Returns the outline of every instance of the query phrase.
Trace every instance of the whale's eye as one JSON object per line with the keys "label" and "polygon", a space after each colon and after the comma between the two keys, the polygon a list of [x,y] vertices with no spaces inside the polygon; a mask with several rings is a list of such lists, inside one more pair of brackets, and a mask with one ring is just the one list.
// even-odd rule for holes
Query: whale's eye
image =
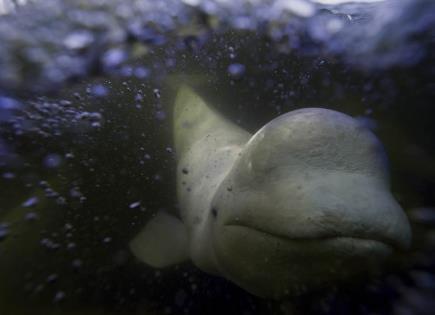
{"label": "whale's eye", "polygon": [[211,212],[214,218],[217,218],[218,212],[218,210],[217,209],[213,207],[211,210]]}

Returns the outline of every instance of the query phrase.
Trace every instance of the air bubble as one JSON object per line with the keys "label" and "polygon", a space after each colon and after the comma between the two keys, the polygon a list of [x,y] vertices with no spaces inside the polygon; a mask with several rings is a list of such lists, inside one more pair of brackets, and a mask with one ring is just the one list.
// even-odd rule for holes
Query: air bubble
{"label": "air bubble", "polygon": [[141,79],[145,79],[145,78],[149,77],[150,73],[150,70],[148,68],[142,67],[138,67],[134,69],[134,74],[137,78]]}
{"label": "air bubble", "polygon": [[104,86],[100,84],[99,84],[92,86],[90,90],[91,94],[96,97],[104,97],[108,95],[108,89]]}
{"label": "air bubble", "polygon": [[32,207],[36,205],[39,201],[39,198],[35,196],[36,197],[31,197],[22,203],[21,206],[26,208],[28,207]]}
{"label": "air bubble", "polygon": [[92,33],[91,33],[87,31],[78,31],[69,35],[65,38],[63,42],[67,49],[76,50],[83,49],[87,47],[92,43],[94,39]]}
{"label": "air bubble", "polygon": [[158,99],[161,97],[160,90],[156,88],[156,89],[153,90],[153,92],[154,96]]}
{"label": "air bubble", "polygon": [[182,2],[188,5],[193,6],[198,6],[201,2],[201,0],[182,0]]}
{"label": "air bubble", "polygon": [[56,274],[52,274],[48,276],[46,280],[48,284],[49,283],[53,283],[57,281],[58,277],[58,275]]}
{"label": "air bubble", "polygon": [[58,154],[48,154],[44,159],[43,163],[45,167],[50,168],[56,168],[60,166],[62,162],[62,157]]}
{"label": "air bubble", "polygon": [[9,225],[5,223],[0,223],[0,241],[2,241],[7,238],[7,237],[9,234]]}
{"label": "air bubble", "polygon": [[166,119],[166,113],[164,111],[160,110],[156,112],[155,116],[158,120],[162,121]]}
{"label": "air bubble", "polygon": [[34,221],[38,219],[38,214],[34,212],[29,212],[24,216],[26,217],[24,217],[26,221]]}
{"label": "air bubble", "polygon": [[11,172],[5,172],[7,173],[3,173],[2,176],[4,179],[13,179],[15,178],[15,174]]}
{"label": "air bubble", "polygon": [[73,242],[71,242],[67,244],[67,248],[68,250],[72,250],[76,248],[76,244]]}
{"label": "air bubble", "polygon": [[134,209],[139,207],[141,204],[141,202],[140,201],[136,201],[136,202],[131,203],[129,206],[130,209]]}
{"label": "air bubble", "polygon": [[231,76],[235,77],[239,77],[243,75],[245,71],[245,66],[242,64],[238,63],[234,63],[228,66],[228,72]]}
{"label": "air bubble", "polygon": [[62,291],[58,291],[55,295],[53,299],[54,304],[55,303],[58,303],[64,300],[66,296],[66,294]]}
{"label": "air bubble", "polygon": [[103,63],[106,67],[111,68],[119,66],[122,62],[124,62],[127,56],[125,52],[123,50],[119,49],[113,49],[109,50],[104,54],[102,59]]}
{"label": "air bubble", "polygon": [[74,269],[78,269],[82,267],[81,266],[83,265],[83,262],[79,259],[74,259],[71,264]]}

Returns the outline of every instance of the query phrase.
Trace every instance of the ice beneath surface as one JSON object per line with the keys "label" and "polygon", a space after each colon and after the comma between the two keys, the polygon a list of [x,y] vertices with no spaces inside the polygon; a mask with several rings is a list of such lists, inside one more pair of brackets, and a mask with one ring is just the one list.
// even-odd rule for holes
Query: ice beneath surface
{"label": "ice beneath surface", "polygon": [[0,16],[0,89],[5,93],[57,89],[62,83],[93,75],[126,73],[125,66],[157,47],[170,47],[181,50],[185,48],[177,44],[189,37],[201,36],[201,40],[207,41],[208,32],[245,31],[266,35],[282,48],[314,54],[321,51],[340,56],[349,62],[366,69],[380,69],[417,63],[424,56],[435,29],[435,2],[423,0],[408,0],[367,3],[352,3],[333,5],[318,4],[303,0],[226,1],[220,0],[185,1],[171,0],[162,1],[140,0],[126,2],[121,0],[105,0],[71,1],[48,0],[31,2],[24,6],[16,8],[16,13]]}

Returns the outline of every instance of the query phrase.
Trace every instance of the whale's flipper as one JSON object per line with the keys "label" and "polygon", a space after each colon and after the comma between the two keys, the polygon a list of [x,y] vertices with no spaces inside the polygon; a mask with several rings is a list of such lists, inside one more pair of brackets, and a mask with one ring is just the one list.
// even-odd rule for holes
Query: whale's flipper
{"label": "whale's flipper", "polygon": [[187,230],[182,221],[175,217],[164,212],[160,211],[153,219],[149,221],[141,231],[129,244],[131,250],[136,257],[143,262],[155,268],[162,268],[185,261],[189,259],[188,248],[188,237]]}
{"label": "whale's flipper", "polygon": [[[251,135],[233,123],[227,120],[208,106],[200,96],[193,91],[194,90],[186,85],[182,85],[179,89],[175,100],[174,117],[174,130],[175,148],[178,157],[183,157],[188,149],[189,149],[196,143],[206,137],[214,137],[213,148],[217,148],[234,144],[240,145],[246,143]],[[204,144],[201,149],[204,152],[210,151]]]}

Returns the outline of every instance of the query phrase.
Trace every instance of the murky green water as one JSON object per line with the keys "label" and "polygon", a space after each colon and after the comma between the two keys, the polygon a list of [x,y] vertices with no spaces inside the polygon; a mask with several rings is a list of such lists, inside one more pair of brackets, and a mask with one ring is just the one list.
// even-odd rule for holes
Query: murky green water
{"label": "murky green water", "polygon": [[[213,1],[205,1],[210,7],[193,5],[179,18],[186,29],[178,33],[169,27],[163,38],[149,33],[139,36],[142,27],[129,25],[139,33],[113,41],[115,49],[102,39],[101,50],[89,51],[82,47],[69,56],[87,64],[78,75],[73,71],[81,62],[60,66],[66,59],[53,63],[59,48],[54,43],[48,53],[29,37],[30,32],[10,15],[2,21],[18,28],[16,38],[0,30],[4,43],[0,51],[0,137],[0,315],[50,314],[430,314],[435,306],[431,298],[435,292],[434,253],[435,161],[433,103],[434,92],[433,31],[424,29],[434,24],[434,7],[416,0],[414,21],[403,12],[395,17],[403,23],[402,33],[392,22],[378,27],[384,32],[396,30],[374,49],[366,39],[379,37],[343,31],[336,36],[325,36],[323,20],[300,19],[299,15],[261,17],[267,6],[259,2],[252,4],[264,10],[251,11],[218,2],[215,12],[210,9]],[[253,296],[225,279],[206,274],[187,262],[160,270],[153,269],[138,261],[130,252],[127,244],[160,209],[177,215],[179,208],[176,192],[176,156],[172,136],[172,109],[177,85],[181,82],[188,84],[220,113],[249,132],[254,132],[272,119],[292,110],[308,107],[321,107],[340,111],[356,118],[381,140],[388,155],[392,192],[409,217],[413,232],[413,241],[410,251],[395,252],[376,274],[278,301]],[[334,21],[366,19],[364,14],[347,14],[353,10],[341,6],[343,12]],[[97,15],[102,23],[96,26],[83,22],[82,28],[105,35],[105,17]],[[122,28],[130,13],[123,5],[115,31]],[[49,41],[60,42],[63,30],[54,26]],[[187,18],[191,11],[200,19],[193,32]],[[128,47],[131,54],[118,64],[117,56]],[[49,9],[44,17],[55,18]],[[148,8],[136,1],[138,6],[145,12]],[[38,28],[34,38],[43,38]],[[358,28],[360,24],[350,24],[348,28]],[[257,12],[255,18],[245,12]],[[414,33],[406,33],[409,24]],[[116,1],[104,4],[111,8]],[[14,55],[17,49],[25,54]]]}

